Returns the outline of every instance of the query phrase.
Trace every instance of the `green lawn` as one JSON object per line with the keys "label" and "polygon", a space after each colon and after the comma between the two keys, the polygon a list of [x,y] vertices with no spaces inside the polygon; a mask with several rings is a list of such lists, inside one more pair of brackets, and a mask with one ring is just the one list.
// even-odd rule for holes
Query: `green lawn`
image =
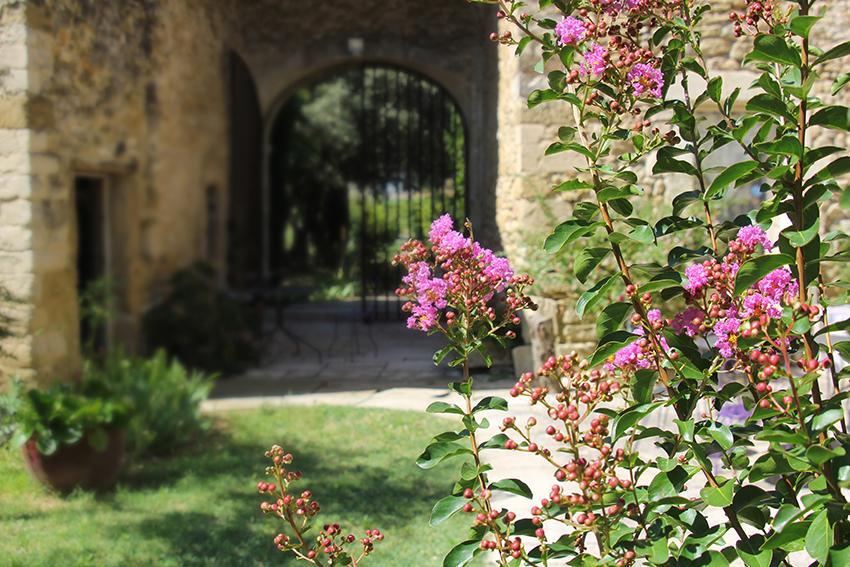
{"label": "green lawn", "polygon": [[432,503],[447,492],[452,483],[451,466],[421,472],[413,462],[430,437],[446,428],[439,418],[418,413],[318,406],[309,408],[271,409],[216,414],[214,432],[196,447],[173,458],[144,462],[127,470],[114,494],[76,493],[64,499],[48,493],[29,477],[16,450],[0,451],[0,565],[241,565],[286,563],[271,541],[276,531],[275,522],[261,515],[255,485],[263,476],[265,449],[275,442],[292,452],[305,476],[301,486],[312,489],[323,509],[320,519],[337,521],[356,532],[378,526],[387,536],[368,564],[378,566],[438,566],[444,553],[464,537],[467,518],[454,518],[434,529],[427,524]]}

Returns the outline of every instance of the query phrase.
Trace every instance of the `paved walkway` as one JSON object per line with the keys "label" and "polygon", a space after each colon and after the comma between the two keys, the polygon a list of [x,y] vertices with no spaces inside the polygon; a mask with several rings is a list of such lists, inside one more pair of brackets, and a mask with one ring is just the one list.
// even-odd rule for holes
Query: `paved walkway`
{"label": "paved walkway", "polygon": [[[270,316],[267,325],[277,331],[269,342],[263,363],[239,376],[220,380],[213,393],[213,398],[249,398],[343,392],[353,393],[357,400],[385,390],[408,387],[444,389],[448,383],[460,377],[459,371],[446,365],[435,366],[432,359],[433,353],[444,345],[442,338],[407,329],[402,318],[366,323],[360,313],[360,303],[352,300],[296,305],[286,309],[280,323]],[[482,374],[482,379],[491,381],[512,380],[513,371],[503,364]]]}

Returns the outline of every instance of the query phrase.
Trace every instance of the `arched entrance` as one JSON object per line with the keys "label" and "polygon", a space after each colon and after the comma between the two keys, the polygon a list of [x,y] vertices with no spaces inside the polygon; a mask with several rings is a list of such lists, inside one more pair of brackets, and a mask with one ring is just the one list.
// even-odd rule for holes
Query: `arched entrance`
{"label": "arched entrance", "polygon": [[278,110],[269,129],[268,180],[265,202],[266,258],[268,275],[282,285],[303,288],[308,297],[359,300],[364,316],[369,319],[396,317],[401,303],[392,294],[400,275],[390,262],[397,248],[410,237],[422,238],[432,218],[446,212],[461,220],[467,213],[467,165],[466,128],[459,107],[446,90],[422,75],[395,66],[366,64],[342,69],[297,89]]}

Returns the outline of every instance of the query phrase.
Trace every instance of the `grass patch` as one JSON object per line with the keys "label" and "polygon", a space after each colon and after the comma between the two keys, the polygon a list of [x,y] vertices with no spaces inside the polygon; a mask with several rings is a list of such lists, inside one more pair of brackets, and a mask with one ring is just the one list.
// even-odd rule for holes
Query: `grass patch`
{"label": "grass patch", "polygon": [[452,483],[451,466],[423,472],[413,462],[431,436],[445,429],[445,422],[436,417],[412,412],[319,406],[304,408],[266,409],[216,414],[214,431],[190,450],[170,458],[144,461],[126,470],[115,493],[101,495],[79,492],[63,499],[48,492],[30,478],[17,451],[0,449],[0,563],[15,565],[247,565],[283,563],[284,556],[271,544],[277,526],[259,512],[260,496],[254,491],[265,467],[264,451],[275,442],[295,454],[297,468],[305,472],[301,486],[312,489],[322,507],[321,519],[338,521],[355,535],[370,527],[379,527],[387,536],[370,561],[369,566],[439,565],[445,552],[464,537],[467,518],[455,518],[433,529],[427,524],[433,502],[447,493]]}

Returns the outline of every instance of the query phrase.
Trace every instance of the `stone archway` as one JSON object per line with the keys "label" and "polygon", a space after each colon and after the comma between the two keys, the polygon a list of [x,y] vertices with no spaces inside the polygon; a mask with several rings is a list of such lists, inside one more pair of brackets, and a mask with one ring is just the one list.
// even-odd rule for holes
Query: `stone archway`
{"label": "stone archway", "polygon": [[391,317],[399,312],[400,303],[392,292],[400,278],[390,259],[404,240],[423,237],[432,218],[447,212],[461,222],[467,213],[467,123],[453,95],[427,76],[393,65],[360,62],[334,67],[294,90],[268,124],[267,180],[264,198],[264,259],[270,281],[335,288],[334,295],[360,296],[363,315],[370,319]]}

